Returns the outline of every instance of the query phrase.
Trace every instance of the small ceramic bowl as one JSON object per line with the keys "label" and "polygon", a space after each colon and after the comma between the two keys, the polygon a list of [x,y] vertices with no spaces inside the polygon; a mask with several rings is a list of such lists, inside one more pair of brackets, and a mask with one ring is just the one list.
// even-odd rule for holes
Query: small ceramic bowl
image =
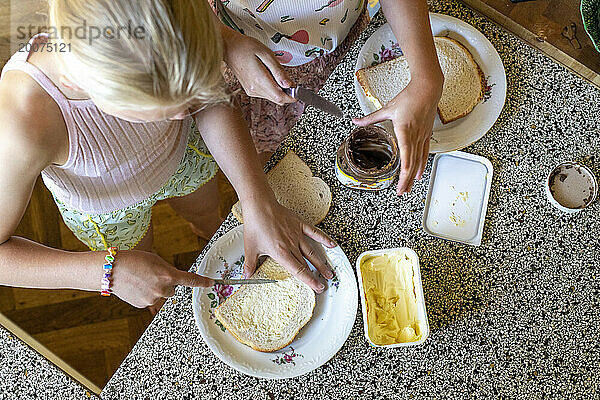
{"label": "small ceramic bowl", "polygon": [[565,162],[556,166],[547,177],[545,190],[548,198],[551,204],[562,211],[570,213],[578,212],[586,208],[595,201],[598,195],[598,183],[594,175],[590,169],[585,166],[575,162]]}

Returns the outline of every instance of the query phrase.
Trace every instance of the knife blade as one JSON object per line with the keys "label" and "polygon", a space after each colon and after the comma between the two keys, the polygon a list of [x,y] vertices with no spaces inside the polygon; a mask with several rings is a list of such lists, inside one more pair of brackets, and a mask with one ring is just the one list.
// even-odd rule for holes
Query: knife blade
{"label": "knife blade", "polygon": [[214,279],[212,280],[216,283],[214,284],[229,285],[238,285],[259,284],[263,284],[274,283],[278,282],[277,280],[267,279]]}
{"label": "knife blade", "polygon": [[316,108],[326,112],[336,117],[341,118],[345,115],[338,106],[322,97],[314,92],[308,89],[299,86],[294,88],[284,89],[285,92],[292,97]]}

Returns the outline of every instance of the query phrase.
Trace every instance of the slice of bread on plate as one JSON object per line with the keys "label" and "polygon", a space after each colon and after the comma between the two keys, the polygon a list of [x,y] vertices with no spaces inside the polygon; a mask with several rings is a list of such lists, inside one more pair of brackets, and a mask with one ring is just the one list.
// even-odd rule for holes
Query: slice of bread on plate
{"label": "slice of bread on plate", "polygon": [[356,72],[357,79],[366,96],[377,109],[381,108],[395,97],[409,84],[411,78],[407,59],[403,55],[394,59],[369,67],[361,69]]}
{"label": "slice of bread on plate", "polygon": [[251,278],[278,279],[277,283],[258,285],[245,285],[240,288],[215,310],[215,316],[238,341],[251,347],[255,350],[263,352],[274,352],[287,346],[292,342],[299,332],[311,319],[316,302],[315,292],[307,285],[291,275],[280,265],[270,258],[267,259]]}
{"label": "slice of bread on plate", "polygon": [[473,58],[470,52],[461,44],[457,41],[447,37],[436,37],[435,42],[439,61],[445,78],[442,96],[438,106],[438,113],[443,123],[448,123],[463,117],[470,113],[473,109],[483,98],[485,90],[485,78],[483,72]]}
{"label": "slice of bread on plate", "polygon": [[[444,124],[454,121],[469,114],[482,99],[485,91],[485,78],[481,69],[477,64],[468,50],[456,40],[443,36],[434,38],[438,58],[445,80],[441,99],[437,108],[440,119]],[[361,69],[356,72],[357,79],[366,96],[377,109],[388,103],[409,84],[411,77],[408,62],[404,56],[373,66]]]}
{"label": "slice of bread on plate", "polygon": [[[244,285],[215,309],[215,316],[238,341],[262,352],[274,352],[287,346],[292,342],[299,332],[311,320],[316,301],[315,293],[310,287],[286,271],[285,267],[279,264],[269,257],[257,269],[252,278],[275,279],[277,283],[257,285]],[[312,175],[309,167],[294,153],[290,151],[266,176],[279,203],[295,212],[308,223],[317,224],[323,220],[329,211],[332,197],[330,189],[324,181]],[[237,203],[231,212],[243,223],[241,205]]]}
{"label": "slice of bread on plate", "polygon": [[[330,188],[322,179],[313,176],[310,169],[293,151],[289,151],[278,164],[267,173],[267,180],[280,204],[293,211],[301,217],[305,222],[315,225],[321,222],[327,214],[331,205],[332,197]],[[239,202],[232,207],[232,214],[243,224],[243,210]]]}

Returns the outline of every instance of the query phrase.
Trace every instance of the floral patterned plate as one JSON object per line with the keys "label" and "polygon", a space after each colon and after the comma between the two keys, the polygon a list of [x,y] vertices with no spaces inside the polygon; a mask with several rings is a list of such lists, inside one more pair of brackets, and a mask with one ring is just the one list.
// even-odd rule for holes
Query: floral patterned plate
{"label": "floral patterned plate", "polygon": [[[346,341],[355,322],[358,305],[358,293],[357,284],[351,264],[340,247],[324,250],[336,272],[336,277],[329,282],[328,288],[323,294],[317,295],[313,317],[290,345],[279,351],[271,353],[258,352],[240,343],[229,333],[215,317],[213,310],[239,287],[217,285],[213,288],[194,288],[193,293],[193,306],[195,318],[202,337],[214,354],[229,366],[245,374],[261,378],[276,379],[290,378],[308,373],[322,365],[334,356]],[[243,226],[238,226],[219,238],[208,251],[195,272],[206,276],[218,278],[241,278],[244,259],[243,250]]]}
{"label": "floral patterned plate", "polygon": [[[458,41],[468,49],[482,70],[486,79],[486,90],[484,94],[484,100],[474,108],[470,114],[458,120],[445,125],[436,117],[430,151],[434,153],[447,152],[461,149],[475,142],[488,132],[499,116],[504,106],[506,95],[506,76],[502,62],[496,50],[486,37],[472,26],[458,19],[443,14],[429,13],[434,36],[447,36]],[[361,50],[355,66],[355,71],[402,55],[402,51],[390,27],[387,23],[381,27],[366,41]],[[376,110],[367,99],[355,76],[354,80],[356,94],[363,113],[368,114]]]}

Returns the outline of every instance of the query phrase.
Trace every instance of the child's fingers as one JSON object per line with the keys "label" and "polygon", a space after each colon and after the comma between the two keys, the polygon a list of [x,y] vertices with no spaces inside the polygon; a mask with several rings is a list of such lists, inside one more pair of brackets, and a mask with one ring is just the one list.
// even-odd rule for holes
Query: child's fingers
{"label": "child's fingers", "polygon": [[303,224],[303,233],[307,236],[315,241],[324,245],[330,248],[336,247],[337,245],[333,239],[332,239],[326,234],[321,230],[314,226],[307,224]]}
{"label": "child's fingers", "polygon": [[409,134],[407,130],[403,129],[399,129],[397,132],[398,143],[401,162],[401,167],[397,189],[397,194],[400,195],[410,191],[414,177],[416,173],[414,166],[414,160],[415,156],[414,145],[409,141],[408,136]]}
{"label": "child's fingers", "polygon": [[184,286],[189,287],[210,287],[214,285],[214,280],[194,273],[181,271],[177,270],[175,277],[175,284]]}
{"label": "child's fingers", "polygon": [[312,244],[308,241],[301,241],[300,245],[300,249],[305,259],[306,259],[318,270],[321,275],[327,279],[332,279],[334,275],[332,269],[327,261],[326,255],[322,251],[318,251],[317,246],[321,248],[320,244],[313,242]]}
{"label": "child's fingers", "polygon": [[381,109],[361,118],[352,118],[353,123],[359,126],[365,126],[377,123],[386,120],[390,119],[390,116],[388,115],[388,111],[385,107]]}
{"label": "child's fingers", "polygon": [[243,268],[243,278],[246,279],[252,276],[257,266],[258,259],[258,255],[249,249],[245,249],[245,256]]}
{"label": "child's fingers", "polygon": [[268,52],[256,54],[258,57],[269,70],[276,82],[283,88],[289,88],[294,86],[293,82],[272,53]]}
{"label": "child's fingers", "polygon": [[254,81],[249,88],[245,88],[248,95],[252,97],[258,97],[267,99],[279,105],[296,102],[297,101],[284,92],[280,86],[276,83],[269,70],[263,63],[258,62],[258,71],[256,71]]}
{"label": "child's fingers", "polygon": [[287,270],[298,279],[311,287],[316,293],[322,293],[325,289],[325,285],[318,281],[313,275],[304,258],[299,249],[296,249],[286,252],[281,253],[276,261],[287,268]]}

